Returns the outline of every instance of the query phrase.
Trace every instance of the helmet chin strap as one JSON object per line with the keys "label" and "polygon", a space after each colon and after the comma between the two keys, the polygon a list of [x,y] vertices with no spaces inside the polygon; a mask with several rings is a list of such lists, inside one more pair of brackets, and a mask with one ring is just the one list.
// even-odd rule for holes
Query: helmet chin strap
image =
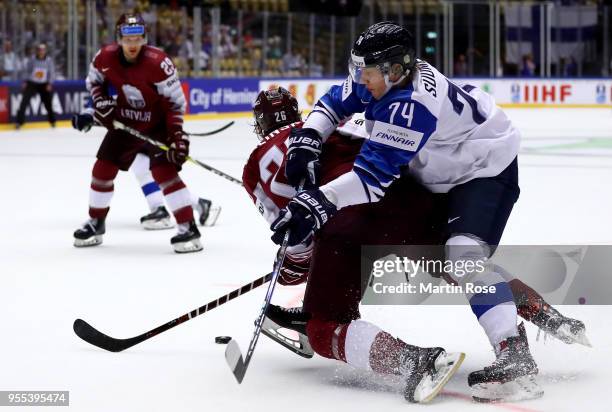
{"label": "helmet chin strap", "polygon": [[391,81],[389,77],[389,74],[387,73],[384,74],[384,78],[386,87],[385,91],[383,94],[383,96],[387,94],[391,89],[393,87],[399,84],[405,79],[406,79],[410,72],[409,68],[408,70],[407,70],[403,73],[397,81]]}

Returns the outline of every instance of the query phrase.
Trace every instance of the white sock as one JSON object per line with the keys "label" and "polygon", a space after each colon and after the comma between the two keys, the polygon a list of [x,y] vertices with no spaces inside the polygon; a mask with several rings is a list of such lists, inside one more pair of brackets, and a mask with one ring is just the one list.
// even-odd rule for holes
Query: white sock
{"label": "white sock", "polygon": [[159,187],[155,181],[149,169],[150,163],[149,157],[138,152],[129,170],[134,174],[140,185],[151,212],[155,210],[159,207],[164,205],[163,195]]}

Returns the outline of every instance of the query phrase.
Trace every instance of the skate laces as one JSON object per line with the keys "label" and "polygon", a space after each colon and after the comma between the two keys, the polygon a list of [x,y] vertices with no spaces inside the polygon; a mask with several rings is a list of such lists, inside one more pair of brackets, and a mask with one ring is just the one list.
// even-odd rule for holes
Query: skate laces
{"label": "skate laces", "polygon": [[496,358],[495,360],[489,368],[495,368],[499,366],[501,366],[507,363],[509,355],[511,350],[507,340],[500,343],[500,347],[505,341],[505,348],[501,349],[500,348],[499,354]]}
{"label": "skate laces", "polygon": [[82,228],[83,229],[91,228],[93,232],[96,232],[97,228],[96,228],[95,224],[97,221],[97,219],[90,218],[90,219],[83,223]]}
{"label": "skate laces", "polygon": [[186,222],[188,223],[182,223],[177,225],[177,231],[179,235],[185,234],[185,233],[189,232],[190,228],[190,222]]}
{"label": "skate laces", "polygon": [[414,357],[409,354],[408,350],[400,355],[399,370],[399,374],[405,376],[411,376],[414,372],[417,366]]}

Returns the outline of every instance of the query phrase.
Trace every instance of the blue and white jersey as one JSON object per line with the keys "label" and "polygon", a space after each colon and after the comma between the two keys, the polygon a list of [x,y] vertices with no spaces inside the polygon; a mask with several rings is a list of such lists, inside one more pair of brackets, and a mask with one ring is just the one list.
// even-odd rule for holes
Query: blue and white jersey
{"label": "blue and white jersey", "polygon": [[432,66],[424,61],[418,61],[411,82],[402,88],[393,88],[379,100],[374,99],[364,85],[355,83],[349,77],[341,86],[334,86],[319,100],[303,126],[317,130],[326,139],[341,121],[355,112],[365,112],[365,126],[368,136],[355,163],[352,171],[321,187],[326,196],[340,208],[348,205],[379,201],[392,181],[400,176],[400,167],[408,164],[410,173],[420,182],[434,192],[447,192],[455,186],[476,178],[496,176],[504,170],[517,155],[520,142],[520,134],[500,108],[496,106],[493,97],[474,86],[453,83]]}

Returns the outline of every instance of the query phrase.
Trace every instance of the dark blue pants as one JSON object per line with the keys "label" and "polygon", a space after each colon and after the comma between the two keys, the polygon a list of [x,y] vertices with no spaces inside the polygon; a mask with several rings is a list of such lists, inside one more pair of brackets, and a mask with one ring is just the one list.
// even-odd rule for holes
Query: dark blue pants
{"label": "dark blue pants", "polygon": [[448,192],[448,236],[455,234],[473,234],[492,247],[491,254],[499,242],[513,207],[519,196],[520,192],[518,184],[518,169],[516,157],[510,165],[497,176],[493,177],[475,179],[455,187]]}

